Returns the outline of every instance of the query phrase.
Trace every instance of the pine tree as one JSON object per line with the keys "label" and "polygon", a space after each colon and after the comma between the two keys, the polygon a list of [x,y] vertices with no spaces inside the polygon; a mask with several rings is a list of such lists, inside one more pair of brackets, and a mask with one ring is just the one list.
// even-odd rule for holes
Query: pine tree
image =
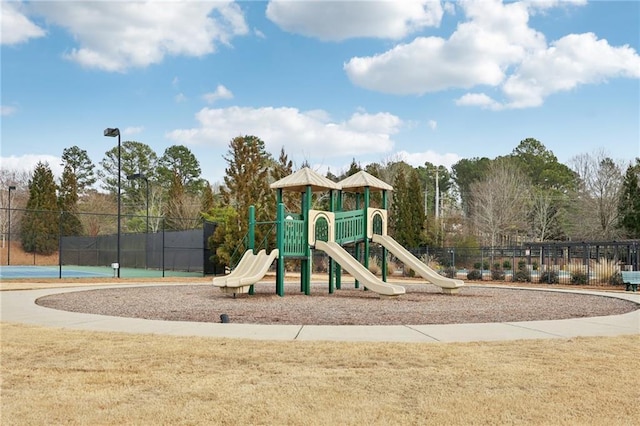
{"label": "pine tree", "polygon": [[[230,142],[228,153],[224,158],[228,165],[225,170],[224,185],[221,189],[221,194],[224,205],[231,207],[236,210],[237,216],[216,229],[216,241],[222,244],[217,253],[224,262],[234,262],[231,257],[234,253],[242,253],[246,247],[243,240],[248,231],[248,216],[249,206],[254,205],[256,210],[256,220],[260,222],[273,220],[276,210],[274,193],[269,186],[269,164],[272,160],[270,156],[266,151],[264,142],[255,136],[246,135],[237,137]],[[266,229],[258,228],[256,232],[256,244],[261,244],[266,234]]]}
{"label": "pine tree", "polygon": [[61,212],[60,234],[65,236],[76,235],[81,235],[83,231],[83,227],[78,215],[78,194],[76,176],[70,165],[67,164],[64,169],[58,190],[58,206]]}
{"label": "pine tree", "polygon": [[201,211],[204,213],[208,212],[215,207],[215,200],[213,192],[210,183],[205,181],[205,182],[201,197]]}
{"label": "pine tree", "polygon": [[640,238],[640,158],[636,158],[636,164],[628,167],[624,177],[618,209],[619,215],[619,221],[618,226],[624,230],[629,238]]}
{"label": "pine tree", "polygon": [[[271,171],[271,177],[274,182],[292,174],[293,170],[293,163],[288,157],[284,150],[282,146],[278,160],[275,164]],[[289,212],[299,211],[300,202],[295,194],[289,191],[283,191],[283,202],[285,206],[285,210]]]}
{"label": "pine tree", "polygon": [[29,189],[29,197],[21,224],[21,238],[24,251],[44,255],[49,255],[55,252],[58,247],[59,225],[59,217],[56,194],[56,187],[52,171],[47,163],[38,162],[28,185]]}

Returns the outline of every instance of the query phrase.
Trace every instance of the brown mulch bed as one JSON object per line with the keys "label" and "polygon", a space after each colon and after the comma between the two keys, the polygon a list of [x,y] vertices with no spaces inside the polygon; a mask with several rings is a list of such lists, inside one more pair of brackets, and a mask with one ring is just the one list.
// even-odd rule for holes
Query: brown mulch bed
{"label": "brown mulch bed", "polygon": [[220,322],[221,315],[226,314],[232,323],[315,325],[405,325],[504,322],[563,319],[612,315],[630,312],[639,308],[638,304],[605,296],[539,291],[531,289],[464,286],[458,295],[444,295],[437,286],[427,284],[403,283],[407,290],[406,294],[393,298],[381,297],[375,293],[354,288],[353,283],[343,285],[343,289],[329,295],[326,284],[313,284],[311,296],[301,295],[299,282],[285,284],[285,297],[277,297],[273,283],[258,283],[255,295],[240,295],[235,298],[210,285],[163,285],[148,287],[128,287],[90,290],[51,295],[39,299],[37,303],[43,306],[69,311],[115,316],[177,321]]}

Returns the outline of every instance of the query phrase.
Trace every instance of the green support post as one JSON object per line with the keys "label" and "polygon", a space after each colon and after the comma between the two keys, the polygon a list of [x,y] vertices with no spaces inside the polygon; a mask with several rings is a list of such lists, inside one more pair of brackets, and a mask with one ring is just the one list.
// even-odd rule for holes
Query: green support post
{"label": "green support post", "polygon": [[[276,282],[276,292],[278,296],[283,297],[284,295],[284,277],[285,273],[284,250],[284,223],[285,217],[284,204],[280,201],[277,206],[276,225],[276,245],[279,252],[277,263]],[[281,195],[280,190],[278,195]],[[281,196],[279,198],[281,201]]]}
{"label": "green support post", "polygon": [[304,235],[304,258],[301,263],[301,282],[305,295],[310,295],[311,269],[311,250],[309,244],[309,212],[311,208],[312,194],[311,187],[309,184],[306,188],[305,195],[303,198],[304,203],[303,216],[305,220]]}
{"label": "green support post", "polygon": [[[336,289],[341,289],[341,284],[342,270],[340,265],[335,262],[333,262],[333,263],[335,270],[335,275]],[[336,211],[341,212],[343,207],[342,203],[343,199],[343,195],[342,190],[339,190],[338,193],[336,203]]]}
{"label": "green support post", "polygon": [[[329,294],[334,293],[335,287],[334,278],[335,280],[334,267],[334,263],[333,258],[329,257],[328,273],[329,283]],[[333,212],[335,211],[334,196],[334,191],[330,189],[329,211]],[[335,229],[333,231],[335,234]]]}
{"label": "green support post", "polygon": [[[255,215],[255,206],[251,205],[248,212],[249,214],[249,223],[248,240],[247,245],[249,250],[250,248],[255,255],[255,228],[256,224]],[[251,285],[248,293],[253,296],[254,293],[254,287],[255,286]]]}
{"label": "green support post", "polygon": [[[355,243],[354,252],[355,257],[358,262],[360,262],[360,244],[357,240]],[[356,192],[356,204],[355,209],[358,210],[360,209],[360,194]],[[355,283],[355,288],[358,289],[359,287],[359,282],[356,278]]]}
{"label": "green support post", "polygon": [[[385,283],[387,280],[388,269],[387,266],[387,252],[386,248],[382,245],[382,256],[381,254],[382,260],[382,279]],[[387,208],[387,191],[383,189],[382,194],[382,208],[386,210]]]}
{"label": "green support post", "polygon": [[255,215],[255,206],[251,205],[248,210],[249,214],[249,221],[248,244],[248,248],[255,251],[255,228],[256,224]]}
{"label": "green support post", "polygon": [[367,234],[368,226],[368,220],[367,216],[370,199],[370,188],[365,186],[364,199],[363,215],[364,227],[363,231],[364,233],[364,264],[365,268],[369,269],[369,263],[370,247],[369,240]]}

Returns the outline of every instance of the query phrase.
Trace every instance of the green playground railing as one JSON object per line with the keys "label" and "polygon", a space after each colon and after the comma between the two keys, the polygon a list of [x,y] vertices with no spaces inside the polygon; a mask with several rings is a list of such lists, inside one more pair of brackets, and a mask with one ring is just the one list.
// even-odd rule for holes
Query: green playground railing
{"label": "green playground railing", "polygon": [[347,244],[362,241],[365,235],[365,218],[364,213],[361,209],[357,211],[339,212],[335,212],[335,239],[338,244]]}
{"label": "green playground railing", "polygon": [[296,215],[288,214],[284,221],[284,228],[283,251],[282,255],[289,257],[296,257],[305,256],[306,242],[305,234],[307,231],[305,221],[299,218],[302,215]]}

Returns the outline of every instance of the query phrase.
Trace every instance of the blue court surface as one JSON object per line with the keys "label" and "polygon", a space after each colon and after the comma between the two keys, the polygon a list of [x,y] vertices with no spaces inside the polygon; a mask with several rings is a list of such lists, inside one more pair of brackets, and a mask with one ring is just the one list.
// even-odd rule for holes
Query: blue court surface
{"label": "blue court surface", "polygon": [[[0,279],[70,278],[110,278],[115,276],[113,269],[106,267],[74,266],[67,266],[63,265],[61,270],[59,266],[0,266]],[[163,277],[162,270],[154,270],[127,268],[120,269],[120,278]],[[170,271],[164,270],[164,277],[200,277],[204,275],[200,272],[192,272]]]}

